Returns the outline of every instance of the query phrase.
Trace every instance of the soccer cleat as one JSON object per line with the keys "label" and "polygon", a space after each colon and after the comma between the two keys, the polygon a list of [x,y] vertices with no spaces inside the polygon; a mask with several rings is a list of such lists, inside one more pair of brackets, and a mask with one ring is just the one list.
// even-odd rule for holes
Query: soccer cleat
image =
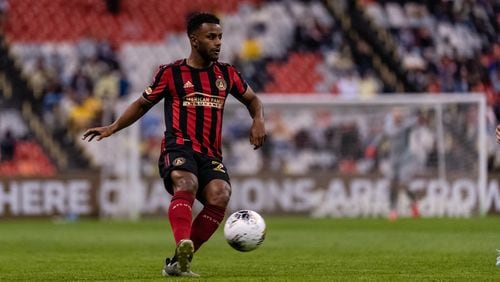
{"label": "soccer cleat", "polygon": [[190,270],[185,272],[180,271],[179,263],[172,258],[173,259],[167,258],[165,262],[165,266],[162,270],[162,275],[165,277],[175,276],[184,277],[199,277],[201,276],[195,273]]}
{"label": "soccer cleat", "polygon": [[181,272],[179,276],[182,277],[200,277],[200,275],[191,271],[190,269],[189,271],[183,272]]}
{"label": "soccer cleat", "polygon": [[184,239],[179,242],[176,249],[175,258],[178,263],[179,268],[181,272],[188,272],[190,271],[190,267],[191,261],[193,257],[194,251],[194,245],[192,241],[188,239]]}
{"label": "soccer cleat", "polygon": [[391,210],[388,215],[389,222],[390,221],[396,221],[398,217],[397,211],[395,210]]}
{"label": "soccer cleat", "polygon": [[173,260],[174,259],[167,258],[165,262],[164,268],[162,270],[162,275],[166,277],[169,276],[180,276],[181,271],[178,265],[178,262]]}
{"label": "soccer cleat", "polygon": [[420,215],[419,209],[417,203],[412,203],[411,206],[411,214],[413,218],[419,218],[420,216]]}
{"label": "soccer cleat", "polygon": [[162,275],[166,277],[171,276],[194,277],[199,277],[199,275],[195,273],[190,270],[190,265],[193,257],[194,249],[194,245],[192,241],[188,239],[180,241],[176,248],[175,254],[173,258],[167,258],[165,261],[165,265],[162,271]]}

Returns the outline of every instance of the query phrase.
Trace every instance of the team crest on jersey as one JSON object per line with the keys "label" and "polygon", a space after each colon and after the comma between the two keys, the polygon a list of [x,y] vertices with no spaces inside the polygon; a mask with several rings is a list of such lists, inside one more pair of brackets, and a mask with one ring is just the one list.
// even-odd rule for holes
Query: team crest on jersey
{"label": "team crest on jersey", "polygon": [[173,163],[172,161],[173,166],[178,166],[183,165],[186,161],[186,159],[182,157],[177,157],[179,158],[174,159]]}
{"label": "team crest on jersey", "polygon": [[215,81],[216,85],[219,90],[226,90],[227,86],[227,84],[225,80],[221,77],[220,77]]}
{"label": "team crest on jersey", "polygon": [[152,94],[153,90],[151,87],[147,87],[144,91],[146,94],[147,95],[148,95]]}

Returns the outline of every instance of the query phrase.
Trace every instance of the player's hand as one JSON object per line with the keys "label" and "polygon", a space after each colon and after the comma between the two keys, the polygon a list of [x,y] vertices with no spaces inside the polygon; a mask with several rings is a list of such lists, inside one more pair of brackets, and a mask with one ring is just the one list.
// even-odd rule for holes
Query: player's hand
{"label": "player's hand", "polygon": [[497,143],[499,143],[500,145],[500,125],[497,125],[496,130],[496,137]]}
{"label": "player's hand", "polygon": [[103,127],[99,127],[87,129],[83,135],[82,140],[87,140],[88,142],[92,141],[95,137],[97,137],[96,141],[99,141],[113,134],[113,131],[110,126],[105,126]]}
{"label": "player's hand", "polygon": [[266,133],[265,129],[264,122],[263,120],[254,120],[250,131],[250,144],[254,146],[254,150],[258,149],[259,148],[264,144],[266,137]]}

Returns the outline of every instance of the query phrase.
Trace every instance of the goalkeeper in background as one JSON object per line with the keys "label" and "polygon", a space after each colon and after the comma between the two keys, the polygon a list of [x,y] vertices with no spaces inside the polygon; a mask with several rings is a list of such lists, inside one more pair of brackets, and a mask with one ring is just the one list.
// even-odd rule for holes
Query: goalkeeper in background
{"label": "goalkeeper in background", "polygon": [[398,218],[398,210],[397,203],[399,192],[404,189],[411,202],[410,208],[412,217],[419,218],[420,214],[415,193],[409,190],[408,184],[411,180],[425,165],[428,156],[434,145],[434,137],[431,131],[427,126],[427,121],[423,114],[405,116],[401,108],[397,107],[391,111],[386,120],[384,126],[384,135],[388,149],[388,166],[385,167],[385,174],[390,180],[390,210],[387,218],[392,221]]}

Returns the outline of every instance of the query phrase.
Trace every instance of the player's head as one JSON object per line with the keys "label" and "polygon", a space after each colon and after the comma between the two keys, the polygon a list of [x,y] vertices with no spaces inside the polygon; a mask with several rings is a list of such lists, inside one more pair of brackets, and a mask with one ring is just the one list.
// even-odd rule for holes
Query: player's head
{"label": "player's head", "polygon": [[190,16],[187,23],[187,32],[193,52],[197,52],[202,58],[208,61],[214,61],[218,60],[221,46],[222,33],[222,29],[220,25],[220,20],[214,15],[209,13],[199,12],[201,13],[196,13]]}
{"label": "player's head", "polygon": [[403,112],[401,108],[397,107],[396,107],[392,109],[392,114],[394,121],[396,124],[400,124],[403,120]]}

